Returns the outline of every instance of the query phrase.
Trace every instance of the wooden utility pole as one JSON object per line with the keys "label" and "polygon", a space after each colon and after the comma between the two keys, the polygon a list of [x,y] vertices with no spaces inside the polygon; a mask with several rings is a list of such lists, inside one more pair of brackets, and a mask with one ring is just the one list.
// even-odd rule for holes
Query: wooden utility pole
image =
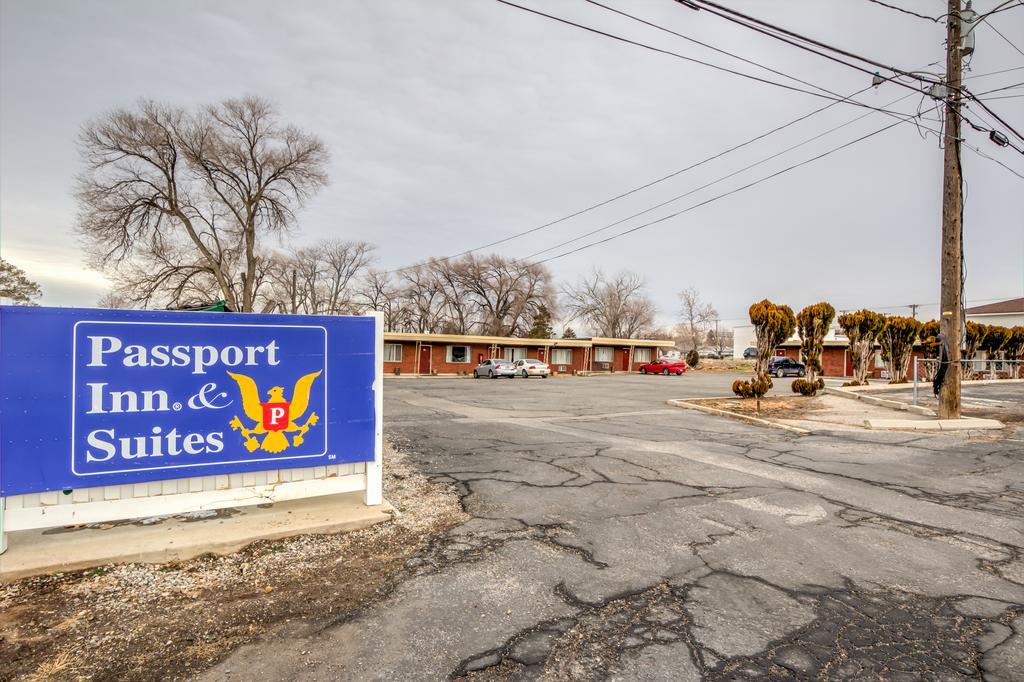
{"label": "wooden utility pole", "polygon": [[961,416],[961,383],[960,344],[962,329],[962,184],[960,160],[961,124],[960,115],[960,92],[962,65],[961,50],[961,0],[948,0],[947,31],[947,54],[944,147],[944,171],[942,217],[940,305],[940,328],[948,350],[948,366],[939,396],[939,419],[955,419]]}

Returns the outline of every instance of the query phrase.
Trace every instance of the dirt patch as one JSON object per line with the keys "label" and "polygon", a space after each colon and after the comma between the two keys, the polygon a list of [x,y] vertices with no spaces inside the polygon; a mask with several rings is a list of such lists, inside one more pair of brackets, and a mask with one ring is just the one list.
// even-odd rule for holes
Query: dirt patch
{"label": "dirt patch", "polygon": [[745,415],[767,418],[801,419],[811,412],[819,411],[823,408],[817,399],[800,396],[786,397],[772,396],[763,398],[760,402],[760,410],[757,409],[757,401],[753,399],[727,398],[707,399],[699,399],[686,401],[695,404]]}
{"label": "dirt patch", "polygon": [[751,360],[725,358],[720,360],[712,359],[701,359],[697,367],[690,370],[691,371],[703,373],[753,373],[755,362]]}
{"label": "dirt patch", "polygon": [[297,618],[339,618],[387,592],[407,560],[440,534],[466,519],[455,491],[431,483],[390,445],[385,452],[384,494],[399,512],[394,520],[348,534],[299,536],[279,541],[258,541],[235,554],[160,565],[111,565],[80,572],[26,579],[0,588],[0,680],[70,679],[103,680],[185,679],[206,668],[240,645],[253,640],[270,628]]}

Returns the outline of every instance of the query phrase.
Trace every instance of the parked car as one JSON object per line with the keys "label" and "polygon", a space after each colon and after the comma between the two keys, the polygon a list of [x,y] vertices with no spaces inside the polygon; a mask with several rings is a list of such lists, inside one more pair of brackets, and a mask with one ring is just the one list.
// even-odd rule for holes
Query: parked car
{"label": "parked car", "polygon": [[757,349],[754,347],[749,347],[744,350],[743,355],[743,359],[757,359]]}
{"label": "parked car", "polygon": [[667,358],[663,358],[641,365],[640,370],[640,374],[654,374],[671,375],[669,374],[682,375],[688,368],[687,363],[683,360],[678,360]]}
{"label": "parked car", "polygon": [[545,363],[536,359],[521,359],[515,362],[515,366],[516,376],[520,376],[524,378],[528,378],[532,376],[539,376],[546,379],[550,373],[550,367]]}
{"label": "parked car", "polygon": [[720,359],[723,357],[717,351],[708,349],[710,350],[703,350],[698,352],[699,358],[710,359]]}
{"label": "parked car", "polygon": [[774,357],[769,361],[767,369],[768,373],[780,378],[788,375],[801,377],[805,376],[805,365],[788,357]]}
{"label": "parked car", "polygon": [[516,370],[513,361],[502,359],[488,359],[477,366],[474,370],[474,378],[487,377],[493,379],[500,377],[505,377],[514,378]]}

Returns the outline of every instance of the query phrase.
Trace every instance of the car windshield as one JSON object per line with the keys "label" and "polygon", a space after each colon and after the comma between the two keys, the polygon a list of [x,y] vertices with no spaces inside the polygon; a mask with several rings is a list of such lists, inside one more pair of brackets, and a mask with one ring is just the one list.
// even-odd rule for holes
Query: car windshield
{"label": "car windshield", "polygon": [[522,361],[522,362],[526,364],[543,364],[540,360],[534,359],[526,359]]}

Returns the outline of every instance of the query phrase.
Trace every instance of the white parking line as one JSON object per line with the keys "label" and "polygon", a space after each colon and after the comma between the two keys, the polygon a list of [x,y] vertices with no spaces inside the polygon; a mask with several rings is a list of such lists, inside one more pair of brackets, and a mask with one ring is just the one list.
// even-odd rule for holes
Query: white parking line
{"label": "white parking line", "polygon": [[1003,400],[982,398],[971,396],[964,396],[963,401],[967,402],[984,404],[988,404],[1001,405],[1008,404],[1012,401]]}

